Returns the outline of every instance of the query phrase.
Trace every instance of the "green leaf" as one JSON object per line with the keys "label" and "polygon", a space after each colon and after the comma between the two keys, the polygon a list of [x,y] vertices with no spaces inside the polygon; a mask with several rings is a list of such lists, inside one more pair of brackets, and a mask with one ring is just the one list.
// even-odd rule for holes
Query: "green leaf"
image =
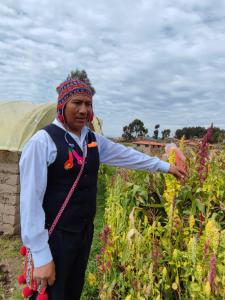
{"label": "green leaf", "polygon": [[203,213],[205,212],[205,206],[201,201],[200,199],[196,199],[196,204],[199,210]]}

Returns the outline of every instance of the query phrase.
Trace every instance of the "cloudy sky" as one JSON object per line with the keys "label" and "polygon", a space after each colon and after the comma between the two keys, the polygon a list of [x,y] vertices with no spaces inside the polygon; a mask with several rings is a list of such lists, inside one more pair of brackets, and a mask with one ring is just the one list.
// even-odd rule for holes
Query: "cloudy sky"
{"label": "cloudy sky", "polygon": [[225,0],[122,0],[113,0],[109,1],[99,0],[74,1],[46,0],[33,1],[27,0],[0,0],[0,101],[25,100],[36,102],[56,101],[55,87],[74,69],[85,69],[97,92],[94,98],[94,106],[95,114],[102,118],[104,133],[109,136],[118,136],[122,134],[122,128],[136,118],[142,119],[151,136],[155,125],[159,123],[161,129],[169,128],[174,131],[185,126],[207,126],[212,122],[217,126],[225,129]]}

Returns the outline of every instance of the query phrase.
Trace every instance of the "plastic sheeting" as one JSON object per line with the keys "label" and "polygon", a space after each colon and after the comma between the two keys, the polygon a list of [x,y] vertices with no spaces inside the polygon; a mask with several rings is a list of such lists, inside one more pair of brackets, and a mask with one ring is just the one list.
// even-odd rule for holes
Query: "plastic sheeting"
{"label": "plastic sheeting", "polygon": [[[14,102],[0,102],[0,143],[0,150],[17,151],[21,151],[24,145],[27,141],[35,132],[49,124],[54,120],[56,113],[56,103],[36,103],[21,101],[16,101]],[[98,118],[94,118],[93,124],[96,132],[102,133],[102,122]]]}

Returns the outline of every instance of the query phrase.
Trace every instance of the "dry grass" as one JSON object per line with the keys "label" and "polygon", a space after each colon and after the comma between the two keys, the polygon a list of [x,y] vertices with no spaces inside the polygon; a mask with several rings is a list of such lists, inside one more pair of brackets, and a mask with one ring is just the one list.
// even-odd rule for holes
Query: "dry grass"
{"label": "dry grass", "polygon": [[23,298],[19,297],[18,291],[17,276],[21,273],[23,269],[22,264],[22,258],[19,254],[19,250],[21,243],[21,239],[17,236],[8,236],[2,235],[0,238],[0,300],[10,299],[13,300],[18,300]]}

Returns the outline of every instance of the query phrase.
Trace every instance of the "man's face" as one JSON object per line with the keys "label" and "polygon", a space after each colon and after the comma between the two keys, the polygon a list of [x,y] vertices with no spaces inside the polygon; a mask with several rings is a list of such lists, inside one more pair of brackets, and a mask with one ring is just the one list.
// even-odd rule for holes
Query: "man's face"
{"label": "man's face", "polygon": [[86,124],[89,118],[92,113],[92,101],[88,96],[82,95],[74,95],[71,99],[66,105],[64,111],[64,115],[67,126],[68,125],[70,130],[79,135],[80,135],[82,129]]}

